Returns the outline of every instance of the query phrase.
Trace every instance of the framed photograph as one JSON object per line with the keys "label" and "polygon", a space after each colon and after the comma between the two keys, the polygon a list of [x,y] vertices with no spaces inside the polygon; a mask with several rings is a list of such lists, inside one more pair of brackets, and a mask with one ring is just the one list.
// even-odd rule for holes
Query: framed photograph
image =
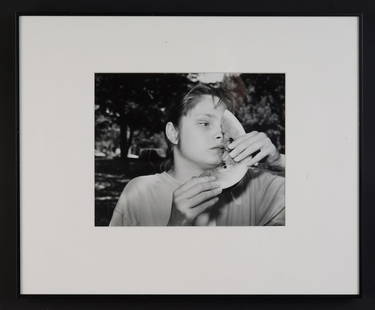
{"label": "framed photograph", "polygon": [[315,16],[213,16],[67,15],[19,14],[17,18],[18,70],[19,248],[19,295],[26,295],[146,295],[325,295],[360,296],[359,261],[361,68],[362,16],[358,14]]}

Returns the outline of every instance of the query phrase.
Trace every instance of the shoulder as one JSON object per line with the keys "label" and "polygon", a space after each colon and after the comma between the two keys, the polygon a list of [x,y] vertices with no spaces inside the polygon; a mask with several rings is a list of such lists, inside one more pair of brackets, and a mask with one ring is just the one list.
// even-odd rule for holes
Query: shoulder
{"label": "shoulder", "polygon": [[139,193],[148,192],[150,189],[159,185],[162,183],[162,178],[161,180],[160,174],[152,174],[154,175],[149,175],[139,176],[132,179],[131,179],[125,187],[124,192],[127,194],[136,192]]}
{"label": "shoulder", "polygon": [[273,185],[277,185],[281,186],[284,185],[285,182],[285,178],[284,177],[277,174],[269,171],[270,170],[263,170],[259,172],[253,171],[251,172],[254,174],[254,178],[260,183],[264,185],[268,185],[272,184]]}
{"label": "shoulder", "polygon": [[250,183],[252,187],[250,191],[256,202],[255,215],[257,225],[285,225],[285,178],[267,170],[257,171],[251,171],[253,178]]}
{"label": "shoulder", "polygon": [[123,191],[121,195],[126,195],[127,197],[138,196],[141,198],[150,194],[151,192],[155,194],[163,192],[172,190],[176,185],[167,177],[165,173],[155,173],[157,174],[139,176],[132,179],[128,182]]}
{"label": "shoulder", "polygon": [[258,203],[267,200],[272,197],[280,197],[280,200],[285,194],[285,178],[281,176],[275,174],[267,170],[261,169],[257,169],[253,168],[249,169],[245,176],[240,183],[234,190],[235,191],[244,195],[248,195]]}
{"label": "shoulder", "polygon": [[262,188],[266,190],[268,188],[276,188],[283,187],[285,183],[285,179],[284,177],[264,169],[249,169],[245,177],[243,182],[250,186],[260,188]]}
{"label": "shoulder", "polygon": [[128,182],[127,187],[132,188],[134,187],[135,188],[143,186],[149,186],[153,184],[158,181],[158,174],[153,174],[155,175],[145,175],[136,177],[132,179]]}
{"label": "shoulder", "polygon": [[237,185],[232,188],[232,192],[236,195],[243,195],[251,197],[255,202],[259,203],[264,200],[265,197],[283,196],[285,191],[285,178],[281,176],[275,174],[267,170],[261,169],[253,168],[248,170],[245,176]]}
{"label": "shoulder", "polygon": [[132,179],[126,184],[119,197],[116,207],[117,210],[127,209],[132,208],[134,204],[138,204],[143,202],[149,196],[150,192],[154,192],[154,189],[160,182],[158,174],[153,175],[149,175],[139,176]]}

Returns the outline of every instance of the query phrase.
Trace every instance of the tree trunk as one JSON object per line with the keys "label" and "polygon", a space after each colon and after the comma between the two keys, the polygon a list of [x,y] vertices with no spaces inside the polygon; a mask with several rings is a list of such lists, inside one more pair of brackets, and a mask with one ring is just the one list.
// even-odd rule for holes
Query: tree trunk
{"label": "tree trunk", "polygon": [[128,150],[130,146],[131,141],[129,141],[129,134],[128,132],[129,128],[128,123],[124,114],[122,113],[121,112],[120,119],[120,142],[121,158],[126,161],[127,159]]}
{"label": "tree trunk", "polygon": [[132,145],[133,133],[134,132],[132,128],[133,127],[128,126],[128,130],[127,134],[128,133],[127,139],[128,147],[128,151],[131,145]]}

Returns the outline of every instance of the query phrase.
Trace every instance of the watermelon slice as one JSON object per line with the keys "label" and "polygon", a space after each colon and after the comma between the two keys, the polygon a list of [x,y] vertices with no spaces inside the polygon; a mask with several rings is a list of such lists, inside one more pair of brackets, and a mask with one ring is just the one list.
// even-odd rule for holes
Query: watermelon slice
{"label": "watermelon slice", "polygon": [[223,138],[225,149],[223,156],[223,160],[222,164],[215,168],[205,171],[201,176],[209,175],[213,175],[217,177],[216,183],[217,181],[223,189],[230,187],[238,183],[245,175],[248,169],[247,165],[243,163],[237,163],[229,156],[229,152],[232,150],[227,147],[231,142],[240,136],[246,133],[243,127],[239,121],[229,110],[225,110],[223,115],[222,120],[221,126],[224,137]]}

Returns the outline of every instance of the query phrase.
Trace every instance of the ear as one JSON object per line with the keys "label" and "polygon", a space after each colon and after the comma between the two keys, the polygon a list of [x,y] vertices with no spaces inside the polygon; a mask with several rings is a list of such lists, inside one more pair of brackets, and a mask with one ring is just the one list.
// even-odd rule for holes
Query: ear
{"label": "ear", "polygon": [[166,130],[166,135],[169,141],[173,144],[177,144],[178,142],[178,132],[176,128],[175,127],[172,122],[168,122],[166,125],[165,132]]}

